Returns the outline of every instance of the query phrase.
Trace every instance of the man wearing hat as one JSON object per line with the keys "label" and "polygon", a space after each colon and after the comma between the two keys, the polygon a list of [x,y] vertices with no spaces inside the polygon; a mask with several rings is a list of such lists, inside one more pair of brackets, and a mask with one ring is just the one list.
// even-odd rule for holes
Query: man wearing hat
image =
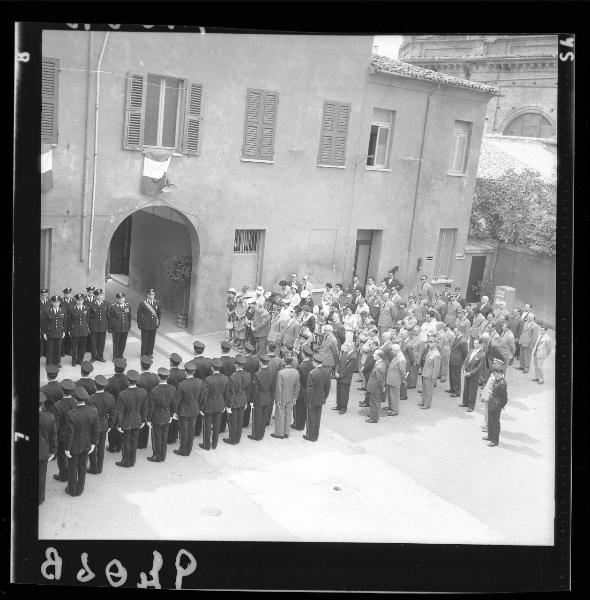
{"label": "man wearing hat", "polygon": [[224,363],[218,358],[214,358],[211,362],[213,373],[206,378],[202,404],[200,408],[201,415],[204,417],[203,421],[203,443],[199,444],[201,448],[206,450],[215,449],[217,446],[222,414],[228,402],[229,394],[229,380],[227,376],[220,373]]}
{"label": "man wearing hat", "polygon": [[383,358],[384,351],[380,349],[376,349],[373,353],[374,365],[370,372],[366,387],[368,398],[370,412],[366,422],[373,423],[377,423],[379,419],[381,407],[381,402],[384,397],[386,382],[387,367]]}
{"label": "man wearing hat", "polygon": [[[222,364],[221,373],[225,375],[229,378],[235,371],[235,359],[229,353],[232,346],[225,340],[221,342],[221,350],[222,354],[220,358]],[[223,411],[220,427],[220,432],[225,432],[228,421],[228,413]]]}
{"label": "man wearing hat", "polygon": [[54,405],[63,398],[62,386],[56,379],[60,369],[55,365],[48,364],[50,365],[46,365],[46,372],[48,380],[48,383],[41,388],[50,404]]}
{"label": "man wearing hat", "polygon": [[[154,360],[147,356],[143,355],[140,357],[141,371],[140,377],[137,383],[137,386],[145,390],[148,394],[153,387],[157,386],[159,382],[159,378],[157,374],[150,372],[150,368]],[[139,449],[143,449],[147,448],[150,427],[145,422],[139,430],[137,448]]]}
{"label": "man wearing hat", "polygon": [[96,392],[96,388],[95,381],[89,377],[90,374],[93,370],[93,366],[91,362],[87,361],[83,361],[80,366],[81,370],[81,377],[76,383],[76,387],[84,387],[90,396]]}
{"label": "man wearing hat", "polygon": [[55,417],[53,413],[45,407],[47,396],[43,391],[40,391],[39,398],[39,505],[41,505],[45,499],[46,475],[48,462],[52,460],[57,451],[57,429]]}
{"label": "man wearing hat", "polygon": [[88,454],[94,452],[98,442],[99,432],[99,422],[97,409],[86,404],[89,397],[86,389],[78,386],[75,390],[76,406],[68,414],[67,425],[67,434],[65,444],[65,454],[68,459],[68,485],[65,491],[72,496],[81,496],[84,490],[87,468],[87,460]]}
{"label": "man wearing hat", "polygon": [[[246,342],[244,349],[246,362],[244,364],[244,370],[250,374],[251,378],[253,378],[255,373],[260,369],[260,362],[258,357],[254,356],[254,348],[250,343]],[[253,400],[254,386],[250,386],[251,393],[244,411],[244,416],[243,427],[247,427],[250,423],[251,407]]]}
{"label": "man wearing hat", "polygon": [[131,325],[131,310],[129,305],[126,301],[126,297],[124,292],[120,292],[116,294],[116,302],[111,304],[108,311],[108,331],[112,333],[113,353],[113,360],[117,358],[122,358],[125,350],[127,338]]}
{"label": "man wearing hat", "polygon": [[71,345],[72,367],[82,363],[84,359],[86,344],[89,333],[89,308],[84,302],[84,298],[83,294],[75,294],[75,305],[71,308],[68,322]]}
{"label": "man wearing hat", "polygon": [[42,327],[43,337],[47,344],[46,361],[47,364],[54,364],[61,368],[61,344],[65,334],[66,315],[64,310],[60,306],[60,300],[59,296],[51,296],[51,307],[46,309],[42,314],[41,329]]}
{"label": "man wearing hat", "polygon": [[61,300],[60,307],[64,310],[65,316],[65,322],[64,326],[65,330],[65,336],[62,343],[61,356],[71,355],[71,337],[70,339],[69,328],[70,312],[76,302],[71,295],[72,289],[71,287],[65,287],[62,292],[64,295]]}
{"label": "man wearing hat", "polygon": [[266,310],[262,304],[256,304],[251,327],[256,343],[256,354],[258,355],[266,353],[267,343],[267,339],[270,331],[271,319],[270,313]]}
{"label": "man wearing hat", "polygon": [[122,467],[133,467],[135,463],[139,429],[148,419],[148,393],[143,389],[136,386],[139,379],[139,373],[134,370],[129,370],[126,375],[128,386],[119,393],[116,397],[117,419],[117,429],[121,437],[122,459],[116,465]]}
{"label": "man wearing hat", "polygon": [[194,436],[194,431],[196,419],[199,412],[205,385],[203,381],[196,376],[196,371],[194,361],[186,361],[184,367],[187,377],[178,383],[175,397],[176,411],[175,415],[179,423],[179,448],[172,451],[179,456],[189,456],[192,451]]}
{"label": "man wearing hat", "polygon": [[75,407],[76,403],[72,395],[75,389],[75,384],[71,379],[66,379],[61,382],[63,394],[62,399],[58,401],[55,407],[58,440],[57,449],[57,464],[59,473],[53,475],[54,479],[63,482],[67,481],[67,459],[65,453],[65,448],[67,432],[67,417],[70,411]]}
{"label": "man wearing hat", "polygon": [[89,322],[91,345],[92,361],[96,361],[105,362],[103,355],[108,324],[108,306],[104,299],[103,290],[99,288],[94,291],[94,301],[90,306],[90,317]]}
{"label": "man wearing hat", "polygon": [[330,325],[324,325],[324,338],[320,347],[317,352],[317,353],[322,360],[323,367],[326,368],[328,373],[330,373],[337,363],[339,359],[339,355],[338,342],[333,332],[334,328]]}
{"label": "man wearing hat", "polygon": [[[180,355],[176,353],[172,353],[169,358],[170,362],[170,372],[167,383],[176,389],[179,383],[187,377],[186,373],[184,369],[180,369],[179,366],[182,361],[182,359]],[[178,434],[179,424],[177,419],[173,419],[170,423],[168,430],[167,444],[175,443],[178,438]]]}
{"label": "man wearing hat", "polygon": [[[488,434],[483,439],[489,442],[488,446],[494,447],[498,445],[500,432],[500,417],[501,411],[507,403],[507,385],[504,376],[504,370],[506,365],[500,359],[495,359],[492,368],[492,375],[489,381],[491,384],[489,391],[489,397],[487,401],[488,427]],[[482,391],[482,399],[486,390]]]}
{"label": "man wearing hat", "polygon": [[461,369],[468,353],[468,346],[459,329],[455,326],[453,333],[455,337],[451,345],[449,361],[449,389],[444,391],[449,392],[451,397],[459,397],[461,393]]}
{"label": "man wearing hat", "polygon": [[436,339],[430,336],[427,340],[427,344],[422,354],[418,374],[422,376],[422,398],[418,405],[423,409],[430,409],[433,392],[433,388],[436,383],[440,371],[441,359],[437,346]]}
{"label": "man wearing hat", "polygon": [[[84,297],[83,302],[84,306],[88,309],[89,313],[89,321],[90,319],[90,309],[94,301],[94,296],[95,286],[86,286],[86,294]],[[90,333],[86,339],[85,352],[91,352],[92,350],[91,342],[91,338]]]}
{"label": "man wearing hat", "polygon": [[105,389],[108,385],[108,381],[105,376],[99,374],[95,378],[96,392],[90,396],[87,403],[97,409],[99,421],[99,435],[96,450],[89,455],[90,463],[88,473],[93,474],[99,474],[102,472],[104,457],[106,437],[107,433],[115,426],[116,420],[116,410],[115,401],[112,395]]}
{"label": "man wearing hat", "polygon": [[[193,343],[194,353],[193,363],[195,364],[195,376],[202,380],[204,382],[208,376],[212,373],[211,360],[203,355],[205,348],[205,344],[198,340]],[[196,419],[194,431],[195,438],[201,435],[203,418],[202,414],[199,412]]]}
{"label": "man wearing hat", "polygon": [[347,407],[349,399],[350,388],[353,374],[355,371],[357,361],[357,357],[352,344],[343,344],[340,358],[335,370],[335,377],[337,385],[337,392],[336,405],[333,409],[339,411],[339,415],[347,412]]}
{"label": "man wearing hat", "polygon": [[298,397],[294,409],[294,421],[291,427],[296,430],[304,430],[307,419],[307,405],[306,401],[307,387],[307,381],[309,374],[314,367],[312,360],[313,351],[310,345],[304,345],[302,348],[302,361],[297,367],[300,383]]}
{"label": "man wearing hat", "polygon": [[485,359],[485,355],[482,349],[481,339],[477,338],[474,341],[474,349],[470,351],[466,357],[463,365],[464,371],[463,402],[458,406],[467,408],[467,412],[473,412],[475,406],[481,370]]}
{"label": "man wearing hat", "polygon": [[284,361],[284,367],[278,373],[276,377],[276,386],[275,401],[276,405],[275,414],[275,432],[270,434],[273,437],[281,439],[289,437],[291,424],[293,415],[293,407],[299,395],[300,384],[299,373],[293,366],[294,357],[290,356],[285,356]]}
{"label": "man wearing hat", "polygon": [[276,377],[274,373],[268,369],[270,358],[267,354],[259,356],[260,368],[253,376],[252,381],[252,391],[253,416],[252,434],[247,436],[253,440],[260,441],[264,436],[266,425],[269,421],[272,410],[276,384]]}
{"label": "man wearing hat", "polygon": [[229,391],[226,409],[229,414],[228,418],[229,428],[229,437],[223,439],[224,442],[232,445],[239,444],[243,426],[244,410],[250,396],[252,381],[251,375],[243,369],[246,359],[242,354],[235,357],[235,370],[229,377]]}
{"label": "man wearing hat", "polygon": [[306,391],[307,417],[306,434],[302,437],[309,441],[317,441],[319,434],[322,407],[325,403],[329,393],[331,384],[329,370],[323,366],[323,358],[318,354],[313,356],[313,368],[308,375]]}
{"label": "man wearing hat", "polygon": [[[117,404],[119,394],[129,386],[129,381],[127,376],[124,372],[127,366],[127,361],[123,358],[117,358],[114,362],[114,366],[115,374],[108,379],[108,385],[107,390],[114,398]],[[108,435],[108,451],[114,453],[121,451],[122,444],[122,440],[120,428],[120,422],[118,422],[116,428],[112,428]]]}
{"label": "man wearing hat", "polygon": [[43,335],[43,328],[42,324],[44,319],[43,313],[51,306],[49,299],[49,290],[46,288],[42,288],[40,291],[40,312],[39,316],[40,330],[40,354],[45,357],[47,353],[46,348],[46,341]]}
{"label": "man wearing hat", "polygon": [[158,385],[151,389],[149,393],[149,405],[148,409],[147,420],[150,425],[152,434],[152,443],[153,455],[146,458],[152,462],[164,462],[166,457],[168,438],[168,430],[171,422],[176,411],[176,404],[175,400],[176,392],[176,388],[168,383],[170,373],[169,369],[163,367],[158,369],[158,374],[159,380]]}
{"label": "man wearing hat", "polygon": [[141,354],[149,356],[153,358],[153,350],[155,341],[156,331],[159,326],[161,318],[161,307],[160,302],[155,299],[155,289],[151,288],[146,291],[146,300],[139,304],[137,314],[137,324],[141,332]]}

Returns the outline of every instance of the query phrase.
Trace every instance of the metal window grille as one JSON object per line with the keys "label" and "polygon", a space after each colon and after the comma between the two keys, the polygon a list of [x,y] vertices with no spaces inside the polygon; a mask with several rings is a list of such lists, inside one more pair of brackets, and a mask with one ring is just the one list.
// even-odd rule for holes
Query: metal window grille
{"label": "metal window grille", "polygon": [[235,230],[234,245],[234,254],[246,255],[259,254],[260,242],[262,236],[263,230]]}

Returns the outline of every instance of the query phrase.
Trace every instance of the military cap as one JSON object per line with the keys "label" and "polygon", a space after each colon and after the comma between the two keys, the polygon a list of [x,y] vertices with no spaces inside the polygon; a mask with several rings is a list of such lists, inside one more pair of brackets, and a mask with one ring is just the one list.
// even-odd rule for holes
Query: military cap
{"label": "military cap", "polygon": [[170,370],[164,367],[160,367],[157,372],[158,374],[158,376],[165,377],[169,377],[170,373]]}
{"label": "military cap", "polygon": [[127,366],[127,362],[125,358],[118,358],[114,360],[114,366],[117,368],[124,368]]}
{"label": "military cap", "polygon": [[266,354],[264,354],[259,356],[259,360],[264,363],[268,363],[270,361],[270,357]]}
{"label": "military cap", "polygon": [[80,293],[79,293],[74,296],[75,300],[80,300],[84,299],[84,294]]}
{"label": "military cap", "polygon": [[231,348],[231,344],[230,346],[229,342],[224,340],[224,341],[221,342],[221,349],[224,350],[230,350]]}
{"label": "military cap", "polygon": [[246,358],[242,355],[240,354],[235,357],[235,362],[238,364],[245,364],[246,362]]}
{"label": "military cap", "polygon": [[323,359],[320,355],[316,354],[314,355],[313,356],[313,361],[319,363],[319,364],[323,364]]}
{"label": "military cap", "polygon": [[133,370],[129,370],[126,375],[127,375],[128,380],[133,383],[137,382],[139,379],[140,375],[137,371]]}
{"label": "military cap", "polygon": [[74,391],[76,387],[74,382],[70,379],[64,379],[61,383],[62,389],[64,392],[68,392],[69,393]]}
{"label": "military cap", "polygon": [[268,291],[264,293],[264,297],[268,299],[269,298],[273,295],[272,294],[270,291]]}
{"label": "military cap", "polygon": [[70,293],[72,292],[72,288],[71,287],[67,287],[63,289],[62,292],[63,293],[65,294]]}
{"label": "military cap", "polygon": [[502,367],[506,364],[501,359],[495,358],[493,360],[493,366],[502,366]]}
{"label": "military cap", "polygon": [[254,351],[254,348],[250,342],[246,342],[244,345],[245,350],[249,351],[250,352]]}
{"label": "military cap", "polygon": [[150,357],[146,355],[142,355],[140,358],[140,363],[144,365],[150,365],[153,363],[153,359]]}
{"label": "military cap", "polygon": [[303,349],[303,353],[308,356],[313,356],[313,351],[310,347],[306,346],[304,346]]}
{"label": "military cap", "polygon": [[42,288],[40,291],[40,293],[49,293],[49,290],[46,288]]}
{"label": "military cap", "polygon": [[86,289],[87,292],[93,291],[92,292],[95,290],[95,287],[93,286],[87,286]]}
{"label": "military cap", "polygon": [[215,358],[211,361],[211,365],[214,369],[215,368],[219,369],[223,367],[223,363],[219,358]]}
{"label": "military cap", "polygon": [[279,283],[280,286],[285,286],[287,285],[287,281],[285,280],[281,280]]}
{"label": "military cap", "polygon": [[94,292],[94,295],[97,296],[103,293],[103,290],[101,288],[97,288]]}
{"label": "military cap", "polygon": [[170,353],[169,360],[172,362],[176,364],[180,364],[182,361],[182,360],[181,356],[176,353],[172,353],[171,355]]}
{"label": "military cap", "polygon": [[87,400],[89,397],[87,390],[83,387],[76,387],[75,390],[75,396],[77,400],[82,401]]}
{"label": "military cap", "polygon": [[126,297],[126,294],[123,292],[118,292],[115,297],[118,299]]}
{"label": "military cap", "polygon": [[61,301],[61,298],[57,295],[52,295],[50,299],[51,302],[57,302]]}
{"label": "military cap", "polygon": [[98,374],[95,378],[94,380],[96,384],[102,387],[106,387],[108,385],[108,381],[106,377],[102,374]]}
{"label": "military cap", "polygon": [[231,287],[226,291],[229,293],[237,294],[236,293],[236,292],[235,288]]}
{"label": "military cap", "polygon": [[146,294],[155,293],[156,290],[153,288],[150,288],[146,289]]}
{"label": "military cap", "polygon": [[57,365],[52,364],[48,364],[47,366],[46,364],[46,370],[47,374],[52,375],[56,375],[59,373],[59,369]]}
{"label": "military cap", "polygon": [[193,343],[193,347],[196,348],[204,349],[205,348],[205,344],[200,341],[196,341]]}
{"label": "military cap", "polygon": [[85,373],[89,373],[93,371],[94,368],[92,363],[88,361],[83,361],[81,364],[81,370],[85,372]]}
{"label": "military cap", "polygon": [[184,363],[184,368],[186,371],[193,372],[196,370],[196,366],[194,362],[192,361],[188,361]]}

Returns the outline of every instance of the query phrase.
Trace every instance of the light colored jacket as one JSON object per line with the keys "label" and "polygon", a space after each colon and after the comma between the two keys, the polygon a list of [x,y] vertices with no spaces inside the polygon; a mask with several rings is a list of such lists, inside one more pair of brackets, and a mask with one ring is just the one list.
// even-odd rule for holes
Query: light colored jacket
{"label": "light colored jacket", "polygon": [[329,368],[334,367],[338,363],[339,357],[338,343],[333,333],[327,331],[321,346],[318,351],[318,355],[323,359],[323,366]]}
{"label": "light colored jacket", "polygon": [[295,317],[293,320],[287,323],[284,330],[280,333],[280,340],[282,344],[289,345],[293,345],[298,338],[301,327],[300,323],[299,323]]}
{"label": "light colored jacket", "polygon": [[532,351],[532,355],[540,359],[548,357],[551,353],[553,347],[551,338],[545,333],[537,339]]}
{"label": "light colored jacket", "polygon": [[384,361],[380,359],[375,364],[372,370],[367,383],[366,388],[367,393],[381,393],[384,389],[386,377],[386,372],[385,365]]}
{"label": "light colored jacket", "polygon": [[521,347],[532,347],[534,346],[538,336],[539,327],[537,323],[533,321],[525,321],[523,325],[519,340]]}
{"label": "light colored jacket", "polygon": [[400,352],[392,358],[387,371],[386,382],[388,385],[395,386],[399,386],[406,376],[406,362],[404,354]]}
{"label": "light colored jacket", "polygon": [[389,328],[395,325],[395,305],[389,298],[382,306],[380,310],[378,322],[378,326],[384,328]]}
{"label": "light colored jacket", "polygon": [[441,357],[439,351],[435,349],[431,351],[427,349],[422,370],[422,377],[428,378],[436,380],[440,371],[441,361]]}
{"label": "light colored jacket", "polygon": [[485,316],[479,313],[474,316],[470,331],[470,335],[474,338],[479,338],[483,331],[487,322]]}
{"label": "light colored jacket", "polygon": [[287,367],[278,371],[277,376],[275,398],[276,403],[283,406],[295,403],[298,397],[300,388],[300,382],[299,373],[296,368]]}

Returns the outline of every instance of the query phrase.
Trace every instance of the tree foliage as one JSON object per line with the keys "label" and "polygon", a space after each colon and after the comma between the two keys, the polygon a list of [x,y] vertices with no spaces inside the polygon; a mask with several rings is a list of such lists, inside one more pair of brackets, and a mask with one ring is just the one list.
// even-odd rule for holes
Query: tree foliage
{"label": "tree foliage", "polygon": [[171,282],[175,285],[180,286],[184,286],[190,283],[192,275],[192,258],[188,256],[170,256],[165,264],[164,268]]}
{"label": "tree foliage", "polygon": [[556,252],[556,201],[555,188],[544,183],[536,172],[528,169],[518,173],[511,169],[500,178],[495,180],[477,179],[471,218],[470,235],[481,238],[493,238],[511,245],[524,247],[553,256]]}

